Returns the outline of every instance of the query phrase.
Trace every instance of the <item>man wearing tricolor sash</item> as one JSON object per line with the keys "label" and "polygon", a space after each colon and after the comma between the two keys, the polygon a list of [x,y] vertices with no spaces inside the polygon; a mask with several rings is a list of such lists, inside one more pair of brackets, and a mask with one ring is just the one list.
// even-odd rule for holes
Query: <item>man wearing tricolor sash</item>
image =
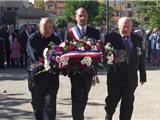
{"label": "man wearing tricolor sash", "polygon": [[[73,120],[84,120],[84,113],[86,105],[88,100],[88,96],[92,83],[92,79],[94,74],[92,70],[90,70],[84,71],[80,69],[77,64],[78,69],[79,68],[79,72],[76,72],[76,74],[74,74],[74,70],[71,70],[68,75],[70,78],[71,84],[71,88],[72,106],[72,112]],[[85,36],[91,40],[94,41],[96,41],[100,39],[100,36],[99,31],[94,28],[87,25],[88,16],[87,11],[87,10],[81,7],[82,8],[78,8],[75,13],[75,19],[77,23],[77,25],[69,29],[67,35],[65,39],[66,40],[77,42],[81,41],[81,39]],[[76,67],[76,64],[75,65]]]}

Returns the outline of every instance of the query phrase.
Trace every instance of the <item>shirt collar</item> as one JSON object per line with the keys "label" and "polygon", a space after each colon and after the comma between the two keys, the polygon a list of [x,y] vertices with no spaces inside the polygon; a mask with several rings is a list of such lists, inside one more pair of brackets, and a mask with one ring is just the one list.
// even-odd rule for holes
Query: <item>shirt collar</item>
{"label": "shirt collar", "polygon": [[[120,34],[122,37],[122,38],[126,36],[124,35],[120,32]],[[130,38],[130,34],[127,36],[126,37]]]}
{"label": "shirt collar", "polygon": [[[82,30],[82,26],[78,24],[77,25],[80,30]],[[87,27],[87,25],[83,26],[84,30],[86,31]]]}

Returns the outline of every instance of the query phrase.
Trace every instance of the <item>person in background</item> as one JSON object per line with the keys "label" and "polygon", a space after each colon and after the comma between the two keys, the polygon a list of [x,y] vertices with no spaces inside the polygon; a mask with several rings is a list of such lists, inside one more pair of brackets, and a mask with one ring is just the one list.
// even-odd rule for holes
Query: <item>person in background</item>
{"label": "person in background", "polygon": [[27,54],[26,47],[29,36],[33,33],[32,29],[32,25],[30,24],[26,24],[23,26],[24,28],[21,32],[20,30],[18,37],[19,35],[19,39],[21,46],[21,51],[22,55],[20,59],[21,67],[24,68],[22,67],[26,68],[27,58]]}
{"label": "person in background", "polygon": [[11,51],[11,57],[10,55],[11,61],[13,64],[13,68],[17,68],[20,67],[20,63],[21,53],[20,49],[21,51],[21,47],[19,42],[17,36],[13,36],[13,41],[10,47]]}
{"label": "person in background", "polygon": [[0,30],[0,69],[4,69],[5,67],[4,62],[5,60],[5,56],[4,58],[5,54],[5,41],[1,33],[1,28]]}
{"label": "person in background", "polygon": [[[79,73],[78,71],[75,75],[73,70],[70,71],[68,76],[70,77],[71,86],[71,90],[72,108],[72,114],[73,120],[84,120],[84,113],[87,103],[88,99],[88,95],[92,85],[93,74],[94,74],[92,70],[86,70],[86,71],[79,69]],[[65,40],[74,41],[76,41],[74,36],[79,35],[80,38],[79,39],[83,36],[87,36],[87,37],[92,39],[94,40],[98,40],[100,39],[100,35],[99,31],[94,28],[87,25],[88,16],[87,11],[85,8],[79,7],[75,12],[75,19],[77,23],[77,25],[69,29],[67,33],[66,38]],[[71,30],[75,30],[76,31],[75,34],[71,34],[74,32]],[[76,64],[75,65],[76,67]]]}
{"label": "person in background", "polygon": [[142,44],[143,52],[144,50],[145,60],[147,64],[148,54],[148,42],[146,38],[146,34],[144,29],[140,29],[140,31],[138,33],[139,36],[143,38]]}
{"label": "person in background", "polygon": [[153,66],[156,66],[157,64],[157,51],[158,49],[157,44],[159,44],[158,41],[158,28],[154,28],[152,32],[152,33],[149,38],[151,45],[151,62]]}
{"label": "person in background", "polygon": [[41,74],[36,75],[37,71],[38,73],[40,69],[44,67],[43,65],[39,65],[36,67],[32,68],[31,66],[35,66],[33,65],[39,62],[40,58],[43,58],[43,52],[46,47],[48,47],[49,43],[53,42],[55,45],[59,45],[61,42],[61,40],[53,34],[53,24],[50,18],[46,17],[40,20],[39,26],[39,30],[34,33],[30,35],[28,41],[27,46],[28,60],[27,64],[28,78],[29,89],[31,93],[32,98],[32,102],[31,102],[34,112],[36,120],[56,120],[56,102],[57,94],[59,87],[59,68],[55,69],[55,73],[49,72],[39,73]]}
{"label": "person in background", "polygon": [[13,37],[17,35],[17,32],[16,34],[15,29],[13,25],[11,25],[8,27],[7,34],[7,40],[5,42],[5,46],[6,56],[7,68],[13,67],[13,62],[12,62],[10,57],[11,55],[10,56],[11,52],[10,46],[12,45],[13,41]]}
{"label": "person in background", "polygon": [[105,39],[106,34],[107,36],[107,31],[105,27],[103,26],[102,25],[100,32],[100,41],[101,39],[104,43]]}
{"label": "person in background", "polygon": [[58,26],[56,28],[55,35],[59,37],[63,43],[64,39],[65,34],[62,27]]}
{"label": "person in background", "polygon": [[134,98],[134,93],[138,85],[138,76],[137,72],[139,69],[140,77],[140,81],[141,85],[146,82],[146,78],[145,63],[144,55],[142,51],[142,43],[143,39],[139,36],[134,34],[131,32],[132,26],[132,20],[128,17],[123,17],[118,20],[118,23],[119,33],[111,33],[106,36],[106,43],[110,42],[114,50],[122,50],[126,51],[125,57],[124,61],[120,61],[107,66],[107,88],[108,94],[105,100],[105,106],[106,116],[105,120],[112,120],[113,115],[120,100],[121,100],[120,108],[120,112],[119,119],[122,120],[131,120],[131,118],[133,111],[133,105],[135,97]]}

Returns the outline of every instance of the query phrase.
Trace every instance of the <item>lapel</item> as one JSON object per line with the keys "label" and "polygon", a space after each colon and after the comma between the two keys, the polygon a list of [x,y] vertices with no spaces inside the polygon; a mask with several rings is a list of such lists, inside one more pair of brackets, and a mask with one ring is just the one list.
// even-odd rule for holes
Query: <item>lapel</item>
{"label": "lapel", "polygon": [[88,35],[89,31],[89,26],[87,26],[86,29],[86,35]]}
{"label": "lapel", "polygon": [[136,51],[136,39],[132,33],[131,35],[131,41],[133,46],[131,54],[134,54]]}

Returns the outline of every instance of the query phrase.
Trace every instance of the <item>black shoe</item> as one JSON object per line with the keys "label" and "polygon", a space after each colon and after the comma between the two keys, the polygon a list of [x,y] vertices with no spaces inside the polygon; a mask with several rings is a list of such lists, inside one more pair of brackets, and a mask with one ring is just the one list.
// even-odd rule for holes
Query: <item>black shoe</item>
{"label": "black shoe", "polygon": [[105,117],[105,120],[112,120],[112,116],[107,114]]}

